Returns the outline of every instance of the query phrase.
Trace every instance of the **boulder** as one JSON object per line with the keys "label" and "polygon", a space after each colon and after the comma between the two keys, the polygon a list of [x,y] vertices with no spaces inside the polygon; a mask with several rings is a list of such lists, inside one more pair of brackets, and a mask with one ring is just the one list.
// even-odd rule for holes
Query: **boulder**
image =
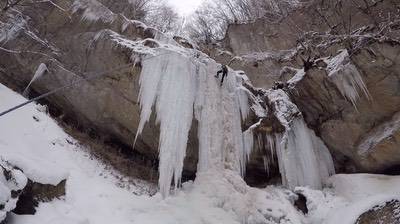
{"label": "boulder", "polygon": [[371,172],[382,172],[400,164],[400,159],[398,151],[400,147],[399,135],[400,87],[400,65],[396,59],[400,53],[400,45],[385,42],[381,43],[376,42],[350,56],[351,63],[358,69],[350,75],[361,74],[369,94],[365,94],[358,88],[359,99],[354,104],[342,94],[340,86],[336,85],[334,80],[329,77],[326,68],[314,68],[308,71],[304,77],[291,91],[292,98],[302,112],[308,125],[314,129],[333,153],[339,157],[343,154],[356,164],[358,171]]}
{"label": "boulder", "polygon": [[0,159],[0,223],[4,222],[6,218],[8,213],[14,209],[22,191],[27,183],[27,179],[21,170],[15,168],[6,162]]}
{"label": "boulder", "polygon": [[369,224],[396,223],[400,223],[400,201],[398,200],[392,200],[387,202],[380,205],[375,206],[368,211],[359,216],[355,224]]}

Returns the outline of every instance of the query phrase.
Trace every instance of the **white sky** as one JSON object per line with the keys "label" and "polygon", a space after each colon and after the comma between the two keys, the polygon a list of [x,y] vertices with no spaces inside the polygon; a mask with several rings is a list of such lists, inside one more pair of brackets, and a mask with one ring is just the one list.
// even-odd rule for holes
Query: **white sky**
{"label": "white sky", "polygon": [[200,4],[201,4],[203,0],[167,0],[177,11],[180,15],[185,16],[186,16],[195,11]]}

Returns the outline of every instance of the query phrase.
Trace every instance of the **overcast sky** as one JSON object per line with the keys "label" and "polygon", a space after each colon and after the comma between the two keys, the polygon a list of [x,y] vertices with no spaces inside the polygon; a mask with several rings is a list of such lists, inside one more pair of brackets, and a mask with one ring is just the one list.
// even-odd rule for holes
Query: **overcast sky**
{"label": "overcast sky", "polygon": [[167,0],[172,6],[176,8],[177,12],[183,16],[189,15],[190,13],[194,12],[199,5],[200,5],[203,0]]}

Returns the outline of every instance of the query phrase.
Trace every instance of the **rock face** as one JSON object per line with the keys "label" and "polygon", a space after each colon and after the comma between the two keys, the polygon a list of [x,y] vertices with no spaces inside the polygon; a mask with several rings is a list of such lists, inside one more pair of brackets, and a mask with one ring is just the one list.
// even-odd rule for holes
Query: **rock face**
{"label": "rock face", "polygon": [[40,202],[48,202],[56,198],[59,198],[66,195],[66,180],[61,181],[59,184],[55,185],[47,184],[43,184],[35,182],[28,180],[27,184],[20,195],[16,204],[16,208],[12,211],[16,214],[23,215],[31,214],[32,215],[36,213],[36,208]]}
{"label": "rock face", "polygon": [[351,56],[351,60],[360,72],[370,94],[370,99],[359,90],[360,97],[355,106],[343,97],[337,87],[328,76],[325,69],[317,68],[311,69],[292,91],[292,97],[303,113],[308,124],[316,130],[327,145],[333,151],[351,158],[355,163],[360,171],[381,172],[399,164],[398,149],[400,145],[399,138],[399,123],[400,99],[399,95],[400,87],[400,67],[396,59],[400,53],[400,45],[393,45],[386,43],[376,43]]}
{"label": "rock face", "polygon": [[[397,168],[400,163],[399,152],[400,145],[399,136],[399,120],[400,104],[399,100],[400,84],[400,69],[398,61],[400,51],[399,2],[387,0],[379,1],[320,1],[316,0],[303,5],[286,15],[275,18],[263,18],[250,24],[232,25],[228,28],[226,37],[220,45],[229,52],[219,51],[213,53],[216,59],[226,63],[231,62],[232,67],[246,72],[254,85],[258,87],[269,88],[278,80],[286,82],[293,77],[284,88],[290,94],[293,101],[299,108],[307,123],[326,144],[336,159],[338,172],[374,172],[383,173]],[[350,74],[353,80],[358,74],[365,84],[370,96],[369,97],[354,83],[347,85],[357,90],[354,94],[355,103],[343,94],[344,86],[340,86],[330,74],[326,60],[333,59],[340,51],[346,49],[350,52],[347,60],[353,69]]]}
{"label": "rock face", "polygon": [[[339,35],[346,34],[366,26],[376,26],[382,22],[387,20],[393,14],[392,18],[399,14],[399,1],[391,0],[376,1],[370,0],[343,1],[335,0],[331,1],[317,0],[311,1],[302,1],[301,6],[290,11],[287,15],[279,12],[274,12],[265,16],[265,17],[248,24],[233,24],[229,26],[226,35],[221,44],[222,48],[229,51],[231,55],[222,54],[219,52],[214,53],[216,59],[226,63],[231,62],[231,66],[236,69],[245,71],[255,86],[265,88],[270,88],[275,80],[286,80],[282,73],[282,67],[287,66],[298,67],[302,62],[299,55],[303,55],[303,58],[307,58],[310,54],[304,52],[303,45],[304,38],[310,39],[303,34],[312,33]],[[327,55],[333,52],[320,52]],[[323,45],[327,43],[322,42],[318,44]]]}
{"label": "rock face", "polygon": [[356,224],[371,224],[392,223],[400,223],[400,202],[397,200],[393,200],[386,202],[384,205],[376,206],[363,214],[357,219]]}
{"label": "rock face", "polygon": [[13,210],[16,206],[16,204],[21,193],[27,183],[27,177],[23,174],[21,170],[16,169],[2,160],[0,160],[0,224],[6,219],[7,214]]}
{"label": "rock face", "polygon": [[55,185],[38,183],[28,179],[22,170],[12,165],[6,161],[0,159],[0,223],[7,219],[7,214],[12,211],[16,214],[26,215],[27,214],[35,214],[39,201],[50,201],[65,195],[66,191],[65,187],[66,185],[66,179]]}

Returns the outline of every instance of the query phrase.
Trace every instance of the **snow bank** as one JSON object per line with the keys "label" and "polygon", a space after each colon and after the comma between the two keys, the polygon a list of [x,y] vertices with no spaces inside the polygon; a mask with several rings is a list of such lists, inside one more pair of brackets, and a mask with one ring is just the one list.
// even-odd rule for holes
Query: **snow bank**
{"label": "snow bank", "polygon": [[336,196],[345,199],[347,203],[345,205],[339,206],[327,217],[327,221],[324,223],[331,224],[337,223],[339,222],[345,224],[353,224],[361,214],[371,209],[375,206],[383,204],[394,199],[400,200],[400,177],[396,176],[391,176],[367,174],[353,174],[351,175],[338,175],[332,176],[329,180],[329,182],[332,186]]}
{"label": "snow bank", "polygon": [[327,182],[331,188],[326,188],[322,191],[301,187],[296,188],[295,192],[304,195],[307,199],[307,207],[309,211],[306,223],[313,224],[334,224],[338,223],[347,224],[354,224],[360,215],[372,209],[375,209],[389,201],[396,199],[400,200],[400,176],[391,176],[368,174],[341,174],[330,177]]}
{"label": "snow bank", "polygon": [[347,50],[342,50],[338,55],[331,59],[326,59],[328,75],[329,77],[335,84],[343,96],[347,99],[352,103],[355,108],[356,106],[356,102],[360,97],[359,90],[370,100],[370,95],[366,86],[362,78],[360,73],[353,63],[351,63],[350,57]]}
{"label": "snow bank", "polygon": [[27,183],[27,179],[25,175],[19,170],[12,168],[9,164],[4,161],[0,159],[0,223],[6,218],[7,213],[14,209],[16,207],[16,203],[18,199],[18,194],[15,193],[21,191],[25,187]]}
{"label": "snow bank", "polygon": [[[58,126],[53,122],[49,122],[49,118],[39,111],[39,107],[32,106],[26,107],[22,110],[17,110],[0,118],[0,137],[0,154],[3,159],[23,170],[24,174],[30,179],[38,183],[56,185],[60,182],[68,177],[68,170],[61,164],[54,161],[59,154],[55,151],[67,143],[65,139],[69,139]],[[9,90],[4,86],[0,84],[0,91],[1,99],[0,110],[3,111],[27,100],[17,94]],[[65,136],[64,140],[60,140],[58,136]],[[43,154],[46,154],[48,159],[43,159]],[[50,148],[55,149],[54,151],[47,150]],[[47,130],[52,130],[48,134]],[[39,122],[31,122],[37,120]]]}
{"label": "snow bank", "polygon": [[[29,104],[0,118],[0,155],[1,159],[21,169],[28,178],[36,182],[54,185],[67,178],[65,198],[47,203],[41,203],[37,209],[37,214],[33,216],[28,215],[22,216],[14,215],[12,223],[28,223],[32,224],[61,223],[76,224],[89,223],[104,224],[114,222],[122,224],[129,223],[133,216],[131,208],[145,204],[149,196],[138,196],[150,191],[154,187],[147,183],[122,176],[117,172],[104,165],[89,155],[84,148],[62,130],[45,112],[42,105]],[[0,84],[0,112],[26,100],[21,96]],[[27,181],[19,170],[15,170],[13,174],[19,189]],[[8,197],[4,190],[4,181],[0,174],[0,198]],[[16,185],[6,184],[7,188],[14,189]],[[15,204],[16,200],[10,201]],[[4,214],[0,212],[0,217]]]}

